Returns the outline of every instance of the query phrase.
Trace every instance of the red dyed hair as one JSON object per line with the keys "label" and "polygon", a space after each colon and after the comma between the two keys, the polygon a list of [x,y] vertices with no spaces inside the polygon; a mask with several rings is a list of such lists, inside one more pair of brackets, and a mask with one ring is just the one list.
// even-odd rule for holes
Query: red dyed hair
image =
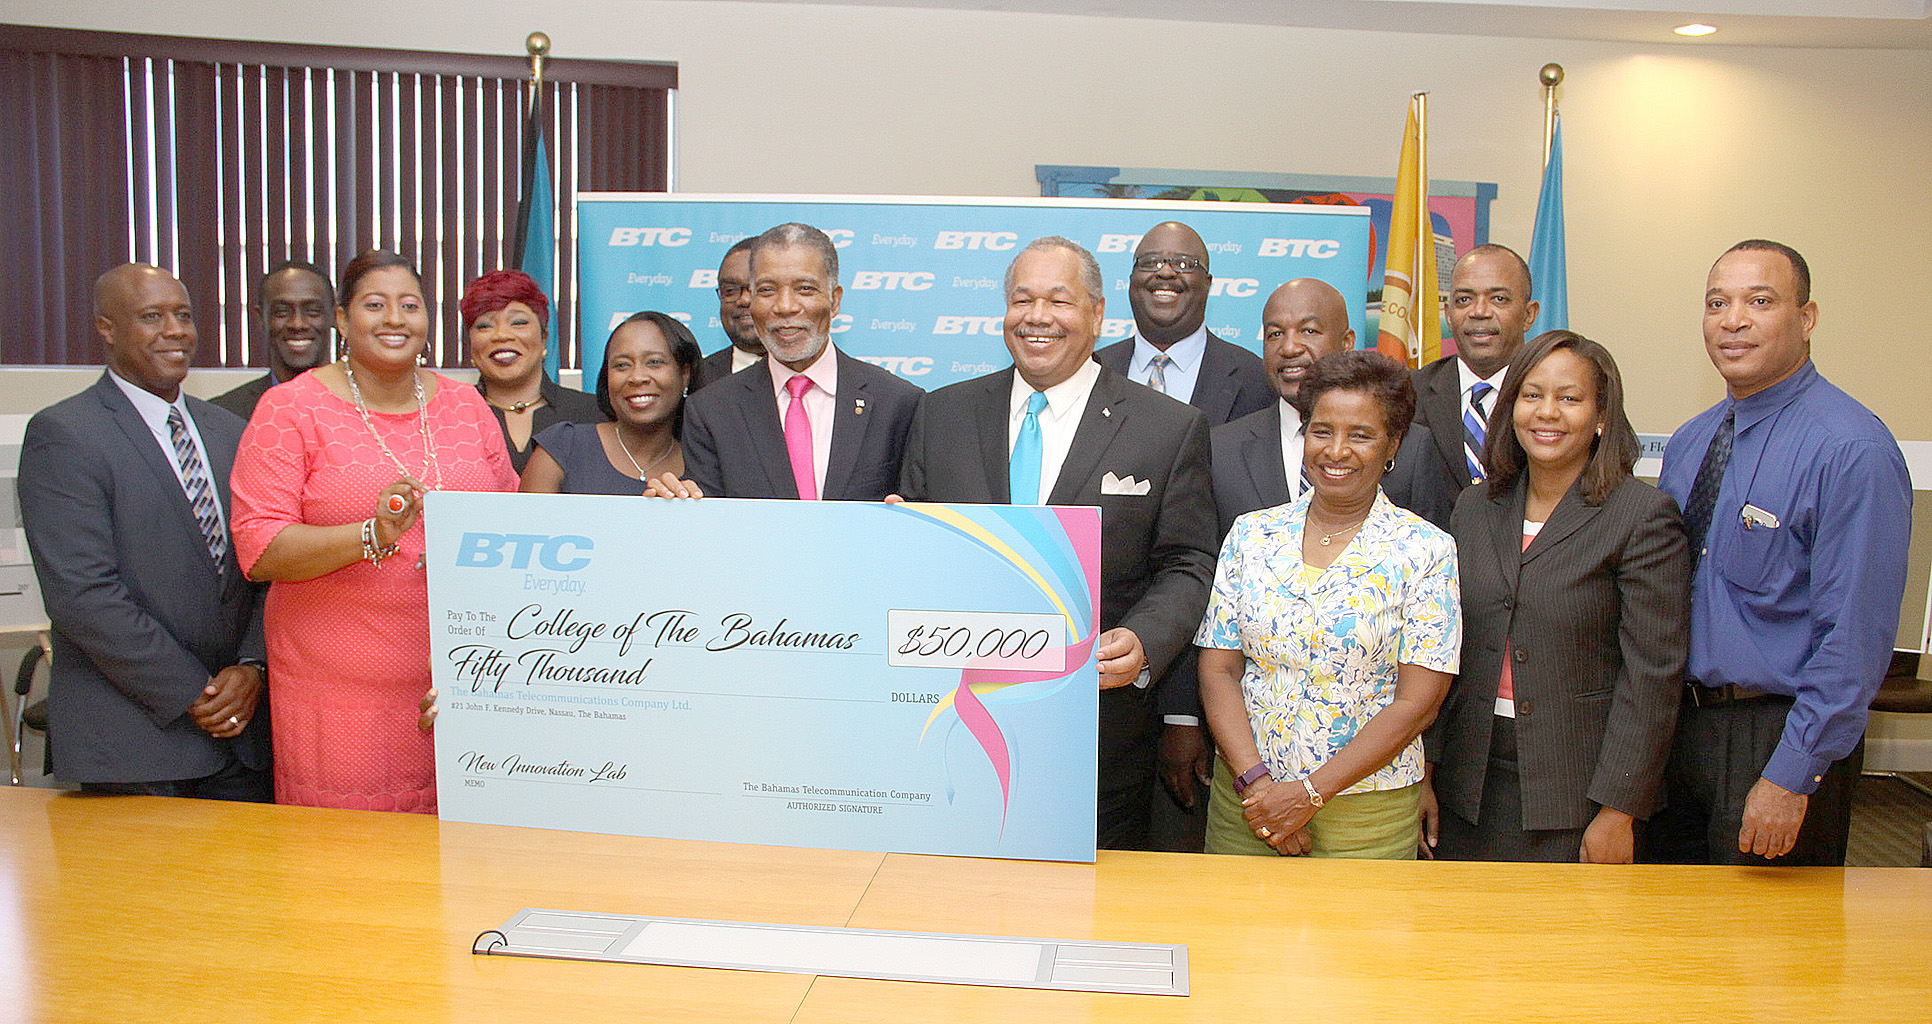
{"label": "red dyed hair", "polygon": [[471,282],[461,299],[459,306],[465,332],[481,317],[499,312],[513,302],[522,302],[532,310],[547,335],[547,327],[549,303],[536,282],[524,272],[513,270],[501,270],[482,275]]}

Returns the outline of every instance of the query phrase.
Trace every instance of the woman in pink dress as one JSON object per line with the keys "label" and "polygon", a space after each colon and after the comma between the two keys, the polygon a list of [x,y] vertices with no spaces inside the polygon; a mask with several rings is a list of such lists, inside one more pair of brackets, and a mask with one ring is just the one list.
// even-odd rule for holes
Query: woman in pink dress
{"label": "woman in pink dress", "polygon": [[342,273],[336,322],[347,354],[266,393],[245,433],[231,479],[234,536],[238,556],[250,579],[272,581],[265,611],[278,803],[435,813],[433,740],[416,726],[418,703],[431,682],[421,501],[427,490],[512,491],[518,486],[494,418],[476,390],[416,366],[428,338],[430,322],[419,278],[405,258],[375,250],[355,257]]}

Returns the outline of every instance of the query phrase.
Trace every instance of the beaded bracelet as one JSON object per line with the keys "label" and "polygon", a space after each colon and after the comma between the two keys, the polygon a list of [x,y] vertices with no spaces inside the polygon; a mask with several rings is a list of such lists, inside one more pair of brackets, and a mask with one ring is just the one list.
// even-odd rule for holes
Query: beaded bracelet
{"label": "beaded bracelet", "polygon": [[363,549],[363,559],[379,566],[383,560],[395,554],[399,547],[400,539],[386,547],[379,547],[377,543],[376,519],[372,517],[362,522],[361,536]]}

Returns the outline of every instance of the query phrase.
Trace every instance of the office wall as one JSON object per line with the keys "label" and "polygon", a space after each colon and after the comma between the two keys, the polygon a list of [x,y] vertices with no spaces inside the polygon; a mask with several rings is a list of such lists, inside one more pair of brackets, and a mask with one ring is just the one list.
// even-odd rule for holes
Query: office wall
{"label": "office wall", "polygon": [[[677,60],[682,75],[676,115],[679,182],[682,190],[1037,195],[1033,165],[1051,163],[1392,175],[1408,92],[1431,91],[1432,173],[1441,178],[1498,182],[1493,238],[1527,249],[1540,167],[1541,111],[1535,70],[1551,59],[1563,63],[1573,324],[1622,356],[1638,429],[1663,433],[1722,393],[1698,343],[1698,307],[1705,268],[1728,243],[1757,234],[1789,241],[1812,258],[1822,314],[1816,341],[1820,367],[1881,413],[1903,440],[1932,439],[1932,407],[1917,394],[1929,343],[1894,306],[1932,273],[1932,192],[1922,184],[1932,151],[1932,53],[1624,44],[1312,30],[1071,16],[673,0],[334,2],[303,7],[192,0],[161,6],[117,0],[4,0],[0,19],[74,27],[359,45],[517,53],[528,30],[548,31],[558,55]],[[0,372],[0,399],[11,412],[41,404]]]}

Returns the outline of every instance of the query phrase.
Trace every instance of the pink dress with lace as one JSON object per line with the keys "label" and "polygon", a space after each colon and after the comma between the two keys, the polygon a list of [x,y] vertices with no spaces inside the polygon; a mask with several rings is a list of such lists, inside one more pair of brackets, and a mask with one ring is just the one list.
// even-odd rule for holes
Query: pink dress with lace
{"label": "pink dress with lace", "polygon": [[[265,609],[277,802],[288,804],[435,813],[434,741],[416,728],[418,702],[430,683],[423,526],[420,521],[400,538],[400,551],[377,566],[364,560],[306,582],[272,583]],[[248,570],[282,529],[292,524],[331,525],[360,522],[375,513],[377,494],[401,475],[352,403],[336,396],[309,373],[265,393],[241,442],[231,479],[233,536],[240,563]],[[475,389],[439,376],[426,411],[436,456],[434,469],[428,462],[418,415],[370,413],[370,422],[405,468],[433,489],[509,492],[519,484],[492,413]]]}

